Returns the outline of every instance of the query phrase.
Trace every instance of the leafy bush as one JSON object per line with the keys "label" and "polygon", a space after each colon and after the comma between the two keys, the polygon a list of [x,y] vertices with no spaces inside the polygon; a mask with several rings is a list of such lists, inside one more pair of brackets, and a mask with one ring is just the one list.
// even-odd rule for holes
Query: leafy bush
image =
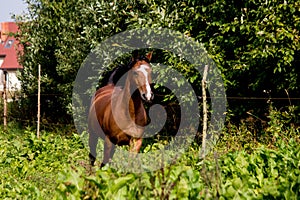
{"label": "leafy bush", "polygon": [[[254,141],[254,133],[251,124],[244,123],[237,126],[231,124],[230,128],[224,129],[219,142],[203,161],[200,157],[200,147],[195,143],[188,148],[186,153],[169,165],[162,162],[157,164],[163,167],[155,172],[135,173],[126,173],[119,171],[108,165],[101,169],[97,167],[90,167],[88,163],[88,152],[84,147],[79,136],[75,134],[70,136],[60,134],[56,132],[42,132],[39,140],[35,135],[35,131],[29,128],[25,130],[16,129],[11,125],[7,133],[0,131],[0,171],[1,175],[0,186],[0,194],[2,198],[11,199],[47,199],[51,198],[58,199],[212,199],[216,198],[223,199],[299,199],[300,193],[300,139],[299,128],[293,122],[298,117],[292,113],[294,107],[283,110],[271,110],[270,120],[267,125]],[[144,148],[145,152],[149,150],[153,144],[147,143]],[[161,145],[158,140],[154,146]]]}
{"label": "leafy bush", "polygon": [[299,177],[300,171],[300,150],[299,143],[292,139],[288,143],[282,142],[280,148],[277,150],[270,149],[262,146],[254,150],[253,153],[249,154],[244,151],[235,152],[227,154],[221,159],[221,166],[223,183],[221,187],[221,199],[294,199],[298,199],[300,194],[300,181]]}
{"label": "leafy bush", "polygon": [[56,186],[56,174],[67,167],[67,163],[77,164],[78,160],[84,155],[84,149],[78,134],[68,138],[60,136],[59,134],[41,132],[41,138],[37,138],[34,131],[27,129],[25,131],[13,128],[9,128],[8,133],[0,132],[0,144],[1,148],[0,153],[0,170],[1,174],[0,187],[0,196],[13,199],[38,199],[36,198],[48,199],[52,196]]}
{"label": "leafy bush", "polygon": [[[96,199],[208,199],[216,198],[223,199],[298,199],[300,194],[300,162],[299,129],[290,126],[290,128],[281,126],[282,121],[273,124],[273,120],[277,120],[283,118],[286,120],[286,115],[281,112],[273,110],[269,125],[265,130],[265,134],[260,135],[259,141],[250,140],[253,133],[249,130],[245,124],[235,128],[230,132],[224,131],[222,138],[212,153],[207,156],[205,160],[201,160],[199,156],[200,149],[197,144],[192,145],[184,155],[171,165],[160,164],[165,167],[154,172],[138,174],[132,173],[123,173],[113,169],[108,166],[103,169],[94,169],[90,171],[83,168],[69,168],[60,174],[58,181],[59,185],[57,189],[56,198],[61,199],[67,198]],[[274,134],[279,134],[274,141],[272,138]],[[234,132],[236,135],[229,135]],[[244,146],[247,141],[248,145]]]}
{"label": "leafy bush", "polygon": [[[250,154],[245,151],[237,151],[224,154],[217,159],[213,156],[204,161],[200,160],[197,153],[191,152],[181,159],[177,164],[169,166],[155,172],[139,174],[127,173],[122,173],[107,167],[103,170],[96,170],[93,174],[88,174],[84,168],[68,169],[61,173],[58,180],[59,184],[57,189],[56,198],[61,199],[69,198],[78,199],[163,199],[201,199],[218,197],[220,199],[297,199],[300,194],[300,148],[298,144],[295,140],[291,139],[288,143],[282,142],[281,146],[276,150],[270,149],[265,146],[261,146],[257,148]],[[192,166],[187,164],[188,156],[193,162]]]}

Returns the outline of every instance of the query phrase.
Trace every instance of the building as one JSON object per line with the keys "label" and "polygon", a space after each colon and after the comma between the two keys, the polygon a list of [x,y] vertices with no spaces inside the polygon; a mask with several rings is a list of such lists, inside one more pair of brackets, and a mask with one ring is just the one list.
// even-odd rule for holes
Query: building
{"label": "building", "polygon": [[22,88],[20,82],[17,77],[17,73],[20,73],[18,72],[24,68],[18,63],[18,55],[17,49],[20,50],[21,46],[18,46],[18,41],[13,37],[12,33],[16,33],[18,30],[18,26],[13,22],[2,22],[0,25],[0,91],[3,92],[3,85],[6,74],[6,89],[10,92],[15,93],[13,92],[18,91]]}

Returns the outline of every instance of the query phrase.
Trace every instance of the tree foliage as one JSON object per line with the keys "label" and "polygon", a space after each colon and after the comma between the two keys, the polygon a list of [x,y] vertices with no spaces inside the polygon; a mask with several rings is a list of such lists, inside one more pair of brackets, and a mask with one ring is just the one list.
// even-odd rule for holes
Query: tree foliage
{"label": "tree foliage", "polygon": [[[20,28],[19,38],[24,48],[24,52],[20,59],[24,69],[21,78],[23,92],[26,96],[28,112],[32,115],[36,109],[35,102],[37,90],[37,67],[39,63],[42,67],[42,101],[44,115],[58,121],[60,115],[62,119],[70,120],[70,110],[72,87],[78,69],[89,52],[105,39],[119,32],[140,27],[163,27],[179,31],[190,37],[194,38],[205,45],[209,54],[222,72],[223,77],[228,96],[253,97],[267,96],[263,91],[271,91],[270,96],[286,97],[286,90],[291,97],[299,97],[299,55],[300,5],[299,1],[260,0],[240,1],[235,0],[225,1],[219,0],[215,1],[207,0],[203,1],[191,0],[169,1],[147,0],[106,1],[101,0],[26,0],[29,7],[29,15],[18,18],[22,21]],[[230,109],[235,110],[235,114],[244,113],[244,110],[257,109],[261,103],[247,105],[233,101],[229,101]],[[188,74],[192,77],[197,75]]]}

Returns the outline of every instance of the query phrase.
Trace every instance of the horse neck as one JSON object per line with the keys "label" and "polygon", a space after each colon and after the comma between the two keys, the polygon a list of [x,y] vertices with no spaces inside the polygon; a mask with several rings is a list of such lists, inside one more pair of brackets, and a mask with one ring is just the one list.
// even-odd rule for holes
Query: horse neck
{"label": "horse neck", "polygon": [[142,105],[142,100],[140,96],[141,95],[133,94],[135,95],[131,95],[133,91],[137,88],[132,84],[132,78],[130,73],[128,73],[128,74],[123,91],[122,92],[122,102],[126,104],[127,107],[128,105],[128,103],[131,98],[134,104],[135,110],[141,105]]}
{"label": "horse neck", "polygon": [[122,89],[120,93],[113,94],[112,100],[114,104],[112,108],[113,116],[114,120],[119,128],[124,132],[129,135],[136,138],[140,138],[142,135],[144,128],[143,130],[143,126],[145,123],[145,119],[144,115],[142,117],[141,113],[144,114],[142,103],[141,98],[136,95],[132,95],[137,97],[131,97],[131,92],[134,88],[132,87],[130,74],[128,74],[123,91]]}
{"label": "horse neck", "polygon": [[[140,93],[138,92],[132,93],[136,88],[132,83],[130,75],[128,73],[127,81],[126,79],[125,87],[123,91],[123,102],[124,104],[125,101],[126,105],[122,104],[129,112],[132,118],[133,116],[134,118],[134,126],[135,128],[137,124],[139,128],[138,129],[134,129],[134,133],[142,131],[141,133],[143,132],[143,128],[140,127],[144,127],[146,123],[146,118],[145,111],[141,97]],[[130,99],[132,100],[133,104],[133,105],[128,103]]]}

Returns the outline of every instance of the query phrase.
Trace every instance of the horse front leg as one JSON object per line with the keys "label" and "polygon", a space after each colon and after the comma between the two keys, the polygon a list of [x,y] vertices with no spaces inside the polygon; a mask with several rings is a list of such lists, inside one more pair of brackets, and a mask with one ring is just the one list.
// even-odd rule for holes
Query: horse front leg
{"label": "horse front leg", "polygon": [[95,133],[91,132],[89,134],[89,143],[90,151],[89,155],[90,163],[93,167],[97,156],[96,150],[98,141],[98,137]]}
{"label": "horse front leg", "polygon": [[130,141],[130,151],[135,153],[139,153],[140,149],[142,145],[142,138],[132,138]]}
{"label": "horse front leg", "polygon": [[140,158],[138,154],[142,145],[142,138],[131,138],[130,143],[130,147],[129,151],[130,151],[128,162],[128,167],[135,170],[139,170],[141,166],[141,162]]}
{"label": "horse front leg", "polygon": [[104,157],[100,167],[101,168],[110,161],[111,157],[112,158],[115,151],[115,146],[111,141],[108,136],[105,136],[104,147]]}

